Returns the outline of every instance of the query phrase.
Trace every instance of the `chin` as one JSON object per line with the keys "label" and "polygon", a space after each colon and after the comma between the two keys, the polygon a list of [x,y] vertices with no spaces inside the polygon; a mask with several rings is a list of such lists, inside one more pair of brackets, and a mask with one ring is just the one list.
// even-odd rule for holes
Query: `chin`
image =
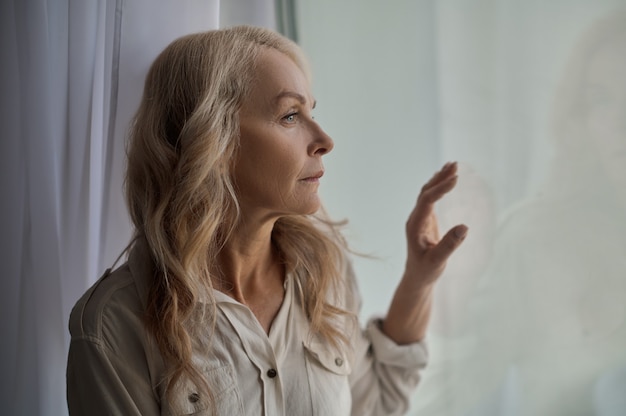
{"label": "chin", "polygon": [[314,203],[308,204],[304,206],[297,210],[296,214],[301,215],[312,215],[316,213],[320,210],[321,206],[321,204],[319,200]]}

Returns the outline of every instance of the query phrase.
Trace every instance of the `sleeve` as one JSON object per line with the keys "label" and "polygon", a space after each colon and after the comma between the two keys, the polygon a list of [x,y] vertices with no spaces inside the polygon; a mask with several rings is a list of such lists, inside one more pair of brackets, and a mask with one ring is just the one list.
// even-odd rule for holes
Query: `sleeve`
{"label": "sleeve", "polygon": [[67,372],[67,400],[70,415],[138,415],[160,415],[159,405],[154,395],[149,381],[149,377],[139,371],[131,363],[123,362],[109,349],[96,339],[84,338],[76,338],[71,341],[68,359]]}
{"label": "sleeve", "polygon": [[420,371],[426,366],[428,358],[425,342],[420,342],[408,345],[397,345],[380,330],[380,319],[372,319],[360,336],[355,342],[353,371],[350,377],[350,383],[352,394],[352,415],[403,415],[409,410],[410,398],[420,379]]}
{"label": "sleeve", "polygon": [[[381,331],[382,319],[370,319],[365,329],[354,333],[353,340],[353,369],[349,379],[352,396],[352,415],[364,416],[401,415],[405,414],[409,408],[411,396],[420,380],[420,373],[426,366],[428,359],[427,349],[424,341],[406,345],[398,345]],[[352,299],[348,304],[357,312],[360,308],[360,298],[353,271],[349,267],[347,274],[352,287]]]}

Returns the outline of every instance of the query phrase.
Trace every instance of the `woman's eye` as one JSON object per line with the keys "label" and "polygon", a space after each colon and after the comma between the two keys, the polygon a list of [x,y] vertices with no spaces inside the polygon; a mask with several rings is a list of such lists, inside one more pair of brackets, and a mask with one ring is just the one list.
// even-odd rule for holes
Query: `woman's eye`
{"label": "woman's eye", "polygon": [[287,123],[291,123],[295,122],[298,114],[298,113],[293,112],[295,113],[291,113],[283,117],[283,120],[287,122]]}

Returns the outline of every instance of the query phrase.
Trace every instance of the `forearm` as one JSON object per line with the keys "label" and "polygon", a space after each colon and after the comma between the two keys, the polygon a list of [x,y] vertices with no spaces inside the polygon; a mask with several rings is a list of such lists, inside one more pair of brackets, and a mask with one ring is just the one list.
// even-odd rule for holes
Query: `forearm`
{"label": "forearm", "polygon": [[386,335],[399,345],[404,345],[414,343],[423,340],[426,334],[427,329],[432,309],[433,289],[434,283],[429,284],[418,290],[412,288],[408,285],[403,284],[407,279],[406,275],[396,290],[386,317],[383,322],[382,329]]}

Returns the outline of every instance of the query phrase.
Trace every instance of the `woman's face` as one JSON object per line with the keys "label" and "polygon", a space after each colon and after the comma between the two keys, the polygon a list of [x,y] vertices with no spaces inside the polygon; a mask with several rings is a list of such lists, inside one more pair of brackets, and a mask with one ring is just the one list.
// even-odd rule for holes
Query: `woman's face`
{"label": "woman's face", "polygon": [[292,214],[312,214],[320,208],[320,202],[317,192],[323,171],[322,156],[333,149],[333,141],[313,119],[311,113],[315,103],[310,91],[309,82],[303,73],[289,57],[273,49],[264,47],[258,58],[254,84],[249,95],[245,98],[239,113],[240,129],[240,147],[238,157],[233,168],[233,175],[244,217],[264,220]]}

